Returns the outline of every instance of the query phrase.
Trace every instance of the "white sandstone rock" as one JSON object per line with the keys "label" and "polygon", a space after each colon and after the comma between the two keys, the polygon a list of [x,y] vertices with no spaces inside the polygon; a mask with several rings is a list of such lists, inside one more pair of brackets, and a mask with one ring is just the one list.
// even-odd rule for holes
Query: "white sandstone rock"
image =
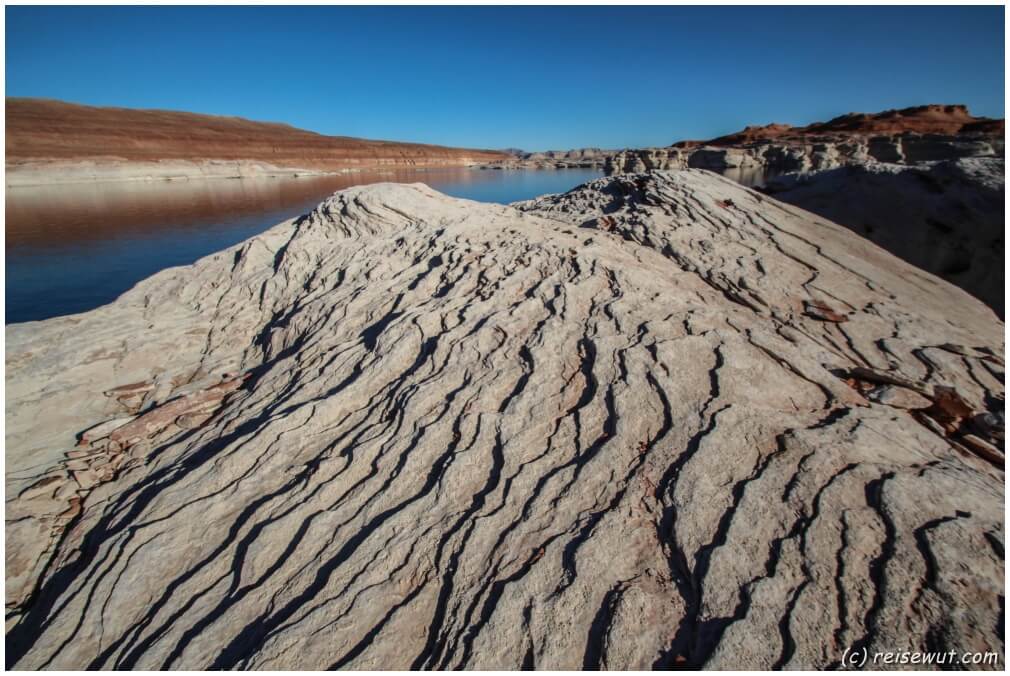
{"label": "white sandstone rock", "polygon": [[[1004,477],[1000,470],[930,430],[908,411],[869,405],[845,375],[857,366],[953,388],[978,412],[1003,396],[1003,369],[990,360],[936,348],[951,342],[1003,356],[1003,323],[973,297],[828,221],[701,170],[602,179],[567,193],[509,207],[452,199],[421,185],[374,185],[341,191],[309,213],[185,268],[166,269],[95,312],[7,328],[7,489],[15,495],[29,467],[58,461],[76,433],[110,416],[105,390],[154,375],[184,383],[196,371],[252,373],[201,427],[164,427],[129,450],[137,465],[94,487],[53,549],[28,549],[34,530],[7,529],[7,553],[17,561],[15,582],[36,592],[10,610],[6,659],[13,668],[560,668],[696,666],[746,668],[837,666],[844,650],[1000,645],[1003,610]],[[804,314],[805,301],[827,301],[849,321],[828,323]]]}

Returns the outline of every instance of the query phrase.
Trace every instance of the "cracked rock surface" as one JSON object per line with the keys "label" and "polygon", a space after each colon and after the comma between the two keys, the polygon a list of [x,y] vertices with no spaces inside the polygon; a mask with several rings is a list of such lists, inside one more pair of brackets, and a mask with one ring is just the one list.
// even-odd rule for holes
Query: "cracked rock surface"
{"label": "cracked rock surface", "polygon": [[704,171],[687,171],[604,178],[567,193],[509,207],[452,199],[421,185],[376,185],[343,190],[306,215],[189,266],[159,272],[110,305],[81,315],[7,327],[7,664],[20,668],[644,668],[676,665],[739,668],[837,666],[845,648],[1004,650],[1003,324],[987,307],[958,288],[912,267],[844,228]]}

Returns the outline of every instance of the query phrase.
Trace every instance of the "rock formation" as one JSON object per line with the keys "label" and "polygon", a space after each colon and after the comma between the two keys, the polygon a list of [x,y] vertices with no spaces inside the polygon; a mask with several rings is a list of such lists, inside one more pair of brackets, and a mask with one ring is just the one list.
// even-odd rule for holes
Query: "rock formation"
{"label": "rock formation", "polygon": [[811,136],[826,135],[849,136],[875,136],[908,134],[949,136],[982,134],[999,137],[1004,135],[1005,121],[972,116],[965,105],[942,105],[932,104],[876,113],[849,113],[824,122],[817,122],[801,127],[779,124],[746,127],[743,131],[709,140],[706,144],[718,146],[736,146],[766,140],[799,140]]}
{"label": "rock formation", "polygon": [[187,267],[165,270],[95,312],[7,328],[7,664],[19,668],[476,668],[837,667],[846,649],[1004,650],[1003,324],[985,306],[954,286],[906,264],[844,228],[706,171],[617,176],[510,208],[447,198],[422,185],[376,185],[340,191],[312,212]]}
{"label": "rock formation", "polygon": [[1003,140],[987,136],[951,137],[934,135],[924,136],[904,134],[892,136],[874,136],[843,139],[831,138],[801,141],[763,141],[740,147],[716,146],[653,148],[623,151],[607,157],[604,163],[604,171],[609,175],[647,171],[697,168],[715,171],[747,185],[761,185],[780,175],[790,173],[807,173],[875,162],[907,164],[971,157],[1002,157]]}
{"label": "rock formation", "polygon": [[258,122],[238,118],[169,111],[93,107],[43,99],[6,98],[6,160],[8,185],[106,180],[263,176],[279,176],[369,168],[396,167],[467,166],[507,158],[506,153],[321,135],[282,124]]}
{"label": "rock formation", "polygon": [[804,127],[776,124],[752,128],[704,142],[681,142],[669,147],[623,151],[607,158],[604,169],[608,175],[689,168],[709,169],[748,186],[757,186],[785,201],[809,210],[856,231],[900,257],[967,290],[1004,316],[1004,121],[972,117],[964,106],[930,105],[869,115],[854,113]]}
{"label": "rock formation", "polygon": [[509,158],[481,165],[481,169],[531,169],[535,170],[577,168],[603,168],[607,158],[613,156],[617,151],[594,148],[582,148],[568,151],[550,151],[528,152],[518,149],[508,149]]}
{"label": "rock formation", "polygon": [[607,157],[603,166],[607,174],[688,168],[711,169],[749,185],[758,185],[779,174],[818,171],[874,161],[907,164],[970,157],[993,157],[1002,155],[1004,147],[1004,121],[972,117],[964,105],[929,105],[874,114],[851,113],[826,122],[800,127],[778,124],[746,128],[740,132],[702,142],[679,142],[667,148],[651,148],[623,151]]}
{"label": "rock formation", "polygon": [[1004,278],[1005,244],[1005,165],[1002,158],[969,158],[914,166],[879,163],[867,163],[807,174],[791,174],[772,179],[763,189],[769,194],[848,227],[898,256],[959,286],[983,301],[1002,317],[1005,311]]}

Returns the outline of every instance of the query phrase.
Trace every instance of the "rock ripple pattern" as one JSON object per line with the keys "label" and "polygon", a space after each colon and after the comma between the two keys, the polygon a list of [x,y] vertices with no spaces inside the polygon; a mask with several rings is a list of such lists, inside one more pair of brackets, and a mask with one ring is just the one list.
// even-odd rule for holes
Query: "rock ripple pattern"
{"label": "rock ripple pattern", "polygon": [[[7,663],[17,668],[642,668],[676,666],[747,668],[838,666],[845,649],[1004,650],[1003,323],[982,303],[839,226],[702,170],[603,178],[567,193],[507,207],[452,199],[421,185],[382,184],[342,190],[307,214],[187,267],[163,271],[95,312],[7,328]],[[88,459],[101,453],[118,461],[107,471]],[[71,471],[94,475],[79,484]]]}

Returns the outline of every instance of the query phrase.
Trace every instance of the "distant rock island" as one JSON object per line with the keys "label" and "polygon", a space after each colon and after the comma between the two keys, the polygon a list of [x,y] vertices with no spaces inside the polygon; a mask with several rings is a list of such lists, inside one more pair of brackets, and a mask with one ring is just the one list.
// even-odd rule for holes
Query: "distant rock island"
{"label": "distant rock island", "polygon": [[1004,324],[966,292],[897,258],[846,228],[708,171],[687,169],[605,177],[567,192],[509,206],[452,199],[422,184],[380,184],[339,191],[310,212],[188,266],[170,268],[144,281],[110,305],[79,315],[8,326],[6,337],[6,658],[9,669],[181,669],[457,669],[839,668],[850,651],[987,651],[1002,660],[1004,609]]}
{"label": "distant rock island", "polygon": [[45,99],[6,98],[6,164],[8,185],[103,180],[171,179],[177,178],[257,176],[285,176],[390,167],[427,167],[468,166],[509,157],[501,151],[463,149],[429,145],[322,135],[283,124],[184,112],[96,107]]}

